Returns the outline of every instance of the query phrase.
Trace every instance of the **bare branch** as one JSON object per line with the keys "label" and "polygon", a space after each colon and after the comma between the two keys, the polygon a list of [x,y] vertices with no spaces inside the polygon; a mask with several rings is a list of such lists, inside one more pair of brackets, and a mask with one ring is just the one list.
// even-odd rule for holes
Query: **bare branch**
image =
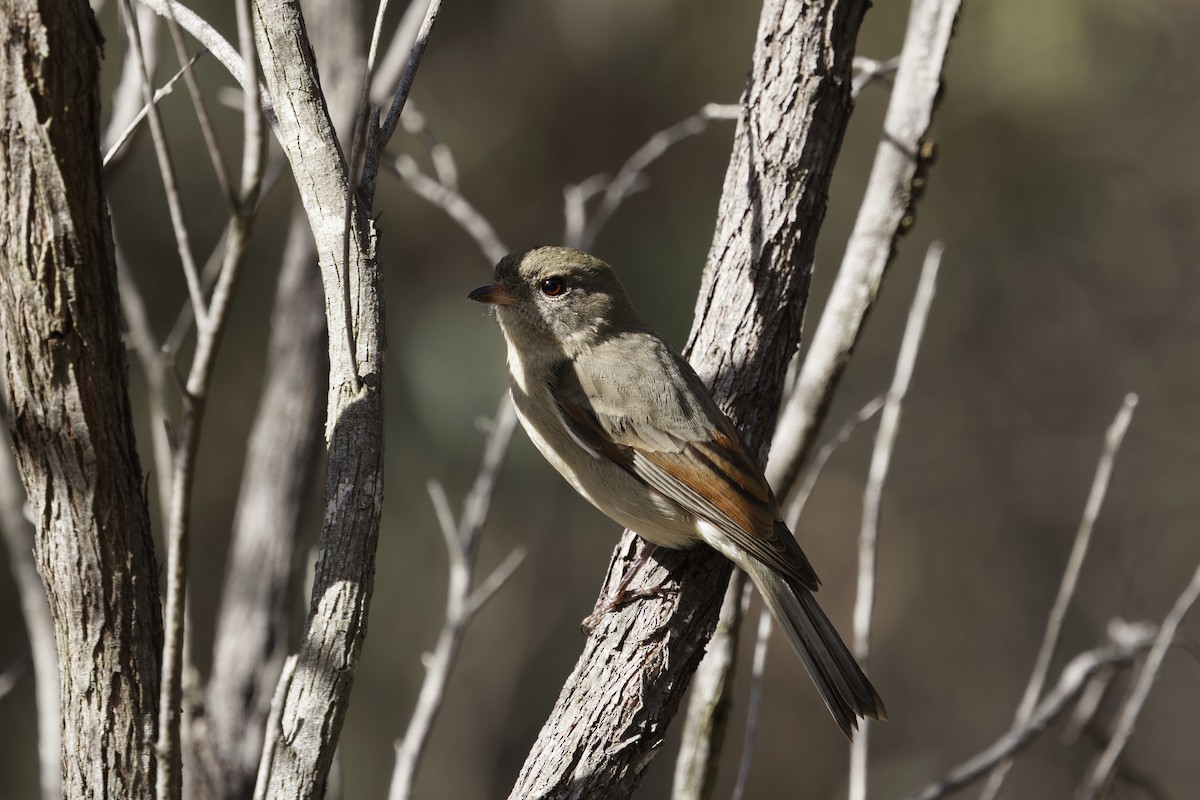
{"label": "bare branch", "polygon": [[178,190],[173,160],[167,145],[162,122],[153,98],[153,91],[142,53],[141,38],[138,32],[136,17],[130,0],[122,0],[121,7],[130,49],[133,53],[138,72],[142,80],[142,97],[146,108],[156,156],[174,232],[179,256],[184,273],[194,314],[197,320],[204,320],[207,314],[198,272],[190,244],[190,237],[184,217],[182,203]]}
{"label": "bare branch", "polygon": [[[122,60],[120,77],[112,95],[110,119],[101,138],[101,151],[107,153],[103,160],[106,169],[113,169],[120,163],[112,160],[121,142],[130,135],[145,112],[141,86],[142,80],[132,48],[126,48]],[[138,20],[142,38],[142,50],[148,72],[153,74],[156,68],[158,52],[155,46],[157,23],[157,18],[151,10],[143,6],[138,6]],[[156,94],[156,100],[170,90],[166,88],[174,83],[174,78]]]}
{"label": "bare branch", "polygon": [[[902,340],[892,383],[887,393],[870,465],[864,497],[858,556],[858,575],[853,620],[853,650],[863,670],[869,673],[871,625],[875,596],[875,584],[879,529],[882,513],[883,491],[898,433],[903,401],[908,389],[934,294],[943,248],[939,242],[934,242],[928,249]],[[864,719],[851,745],[850,800],[866,800],[867,751],[870,727],[869,720]]]}
{"label": "bare branch", "polygon": [[846,442],[858,427],[867,421],[883,408],[886,398],[886,393],[871,400],[843,424],[836,433],[818,452],[812,463],[805,472],[803,481],[788,506],[788,515],[786,520],[790,528],[794,530],[801,512],[805,506],[825,465],[840,446]]}
{"label": "bare branch", "polygon": [[[1090,543],[1091,536],[1108,488],[1116,456],[1132,418],[1137,402],[1137,395],[1127,394],[1106,434],[1104,445],[1070,555],[1062,577],[1057,595],[1048,615],[1047,623],[1032,673],[1015,715],[1013,728],[1020,727],[1027,721],[1038,701],[1059,642],[1067,611],[1073,597]],[[998,764],[981,793],[981,800],[992,800],[998,796],[1012,764],[1011,760]]]}
{"label": "bare branch", "polygon": [[[383,472],[382,432],[385,341],[379,269],[375,257],[375,234],[368,207],[356,199],[350,236],[344,235],[344,203],[354,188],[311,60],[304,22],[295,3],[284,0],[260,0],[253,7],[264,78],[272,97],[289,99],[276,105],[277,132],[313,231],[326,298],[351,298],[351,302],[326,302],[330,363],[326,424],[328,463],[323,520],[309,609],[294,676],[286,690],[281,723],[286,734],[274,747],[262,796],[289,800],[319,796],[325,789],[359,661],[373,586],[382,500]],[[348,258],[343,256],[345,240],[350,242]]]}
{"label": "bare branch", "polygon": [[1064,668],[1058,683],[1040,702],[1024,726],[1007,732],[988,748],[947,773],[944,777],[909,795],[905,800],[936,800],[980,778],[1002,761],[1010,758],[1027,746],[1043,732],[1051,722],[1064,712],[1081,693],[1095,674],[1113,665],[1131,663],[1155,641],[1155,631],[1139,628],[1127,628],[1126,635],[1118,636],[1112,643],[1078,655]]}
{"label": "bare branch", "polygon": [[388,800],[408,800],[411,796],[422,755],[444,698],[451,671],[467,627],[481,605],[499,589],[520,563],[524,553],[514,552],[477,588],[472,590],[475,562],[479,541],[501,466],[516,426],[516,413],[509,393],[505,391],[489,434],[477,477],[465,500],[461,521],[455,525],[443,491],[438,483],[430,482],[430,492],[448,550],[450,572],[444,621],[434,651],[425,657],[426,673],[405,737],[397,744],[397,754]]}
{"label": "bare branch", "polygon": [[751,593],[750,585],[743,571],[734,570],[726,590],[717,626],[710,640],[703,659],[694,677],[691,695],[685,718],[680,750],[676,760],[671,800],[710,800],[715,788],[719,755],[724,742],[734,687],[740,624],[747,610]]}
{"label": "bare branch", "polygon": [[32,522],[25,514],[26,493],[21,481],[8,439],[6,435],[0,439],[0,534],[4,539],[25,627],[29,638],[34,672],[37,718],[39,771],[42,797],[47,800],[61,797],[60,750],[61,746],[58,677],[58,658],[55,643],[54,625],[43,584],[38,574],[33,552],[35,534]]}
{"label": "bare branch", "polygon": [[899,57],[895,57],[882,61],[860,56],[856,56],[854,60],[855,75],[853,80],[852,91],[853,96],[857,98],[865,88],[873,82],[886,79],[896,72],[900,61]]}
{"label": "bare branch", "polygon": [[789,397],[779,422],[780,440],[784,448],[772,454],[767,476],[780,499],[790,495],[815,440],[815,435],[877,295],[899,235],[912,226],[915,204],[924,186],[924,173],[932,155],[932,144],[926,139],[941,86],[941,75],[961,0],[915,0],[911,7],[908,26],[883,131],[864,198],[829,299],[813,336],[794,391]]}
{"label": "bare branch", "polygon": [[[866,4],[855,0],[767,0],[763,7],[749,84],[744,95],[712,244],[698,300],[689,356],[717,399],[739,425],[752,452],[763,458],[772,432],[786,368],[796,347],[824,198],[848,114],[852,49]],[[672,589],[606,614],[593,630],[511,792],[511,797],[623,798],[633,791],[651,760],[713,630],[730,571],[729,563],[703,547],[686,552],[657,551],[631,588],[662,586]],[[626,534],[611,560],[605,590],[618,583],[626,557],[641,550],[635,534]],[[816,75],[802,66],[815,60],[827,66]],[[578,726],[581,716],[602,724]]]}
{"label": "bare branch", "polygon": [[[430,0],[411,0],[392,36],[387,49],[376,70],[371,91],[371,101],[381,106],[392,98],[395,88],[399,83],[429,6]],[[402,123],[407,110],[401,117]]]}
{"label": "bare branch", "polygon": [[266,726],[262,755],[253,796],[254,800],[265,800],[271,765],[279,742],[283,736],[282,719],[284,704],[296,670],[298,657],[294,655],[288,657],[284,662],[271,704]]}
{"label": "bare branch", "polygon": [[[202,317],[196,304],[197,342],[184,393],[180,441],[175,457],[172,485],[170,524],[167,533],[168,548],[167,585],[164,617],[163,676],[160,701],[157,750],[159,757],[156,792],[157,800],[178,800],[182,791],[180,728],[180,707],[185,631],[185,601],[187,584],[191,494],[200,432],[215,358],[228,318],[235,286],[241,270],[263,180],[265,138],[257,91],[247,91],[243,117],[243,150],[241,183],[223,263],[207,311]],[[248,0],[238,0],[236,6],[243,63],[247,66],[249,85],[257,85],[255,41]]]}
{"label": "bare branch", "polygon": [[1091,800],[1099,794],[1106,784],[1119,756],[1131,737],[1139,715],[1162,666],[1167,651],[1173,642],[1179,627],[1190,610],[1200,597],[1200,566],[1198,566],[1191,579],[1160,626],[1149,653],[1127,698],[1117,718],[1111,740],[1092,766],[1082,785],[1079,793],[1082,800]]}
{"label": "bare branch", "polygon": [[[137,0],[143,5],[147,6],[161,16],[173,18],[211,53],[226,69],[244,91],[254,85],[250,81],[243,61],[237,50],[214,28],[205,20],[193,11],[175,0]],[[264,87],[260,85],[259,89],[263,112],[274,127],[275,117],[269,95]]]}
{"label": "bare branch", "polygon": [[[148,112],[148,106],[144,105],[136,113],[123,130],[114,137],[103,158],[103,165],[107,168],[112,167],[115,157],[121,152],[124,145],[129,139]],[[174,85],[207,50],[201,49],[160,88],[153,94],[153,103],[157,104],[160,100],[172,92]]]}
{"label": "bare branch", "polygon": [[236,205],[236,199],[224,157],[220,150],[219,144],[204,99],[194,72],[191,68],[181,28],[177,20],[168,13],[167,18],[167,25],[177,58],[185,72],[185,81],[213,170],[229,213],[234,213]]}
{"label": "bare branch", "polygon": [[741,758],[735,784],[732,794],[733,800],[742,800],[749,777],[759,720],[765,675],[766,661],[770,637],[774,623],[769,610],[764,607],[760,612],[756,635],[747,712],[747,718]]}
{"label": "bare branch", "polygon": [[496,264],[510,251],[499,239],[494,229],[485,217],[476,210],[474,206],[453,187],[425,175],[410,156],[402,155],[386,163],[414,192],[431,204],[441,209],[465,230],[476,243],[489,263]]}
{"label": "bare branch", "polygon": [[607,183],[600,203],[578,237],[578,241],[569,245],[584,250],[590,249],[596,238],[623,201],[644,186],[646,170],[672,147],[682,141],[706,131],[711,120],[736,120],[739,109],[737,105],[724,105],[708,103],[698,113],[655,134],[627,159],[613,179]]}

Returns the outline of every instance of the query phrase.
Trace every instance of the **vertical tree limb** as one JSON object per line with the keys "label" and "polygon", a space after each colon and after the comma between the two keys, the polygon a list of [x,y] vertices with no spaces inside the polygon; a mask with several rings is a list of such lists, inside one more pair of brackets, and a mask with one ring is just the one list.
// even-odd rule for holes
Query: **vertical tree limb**
{"label": "vertical tree limb", "polygon": [[162,635],[156,565],[128,399],[126,362],[118,312],[114,258],[99,155],[98,33],[89,7],[78,0],[54,5],[54,13],[42,16],[40,3],[16,0],[6,4],[5,65],[0,71],[0,134],[5,142],[0,170],[0,195],[4,202],[0,231],[0,344],[4,352],[5,400],[15,453],[37,529],[36,556],[53,615],[60,663],[63,795],[69,798],[152,797],[156,766],[153,751]]}
{"label": "vertical tree limb", "polygon": [[[383,483],[383,315],[373,227],[364,208],[355,200],[349,232],[344,227],[344,209],[350,181],[320,85],[298,5],[287,0],[260,0],[255,7],[255,24],[265,81],[275,106],[279,134],[313,232],[325,292],[330,354],[330,374],[326,424],[328,458],[326,504],[309,614],[281,715],[282,734],[274,747],[263,796],[290,799],[322,796],[343,721],[365,631],[367,610],[373,586]],[[343,261],[343,236],[349,236],[348,260]]]}
{"label": "vertical tree limb", "polygon": [[[824,213],[829,181],[850,110],[850,72],[855,40],[867,3],[850,0],[803,3],[798,0],[767,0],[761,16],[750,83],[742,99],[742,110],[718,215],[717,230],[704,275],[690,349],[693,362],[760,455],[772,432],[786,366],[797,346],[817,232]],[[617,798],[630,796],[661,743],[717,619],[718,605],[729,574],[729,563],[705,548],[683,553],[659,552],[639,577],[640,586],[668,585],[679,589],[607,614],[596,627],[524,765],[511,798]],[[629,533],[619,547],[606,582],[616,583],[623,555],[638,545]]]}

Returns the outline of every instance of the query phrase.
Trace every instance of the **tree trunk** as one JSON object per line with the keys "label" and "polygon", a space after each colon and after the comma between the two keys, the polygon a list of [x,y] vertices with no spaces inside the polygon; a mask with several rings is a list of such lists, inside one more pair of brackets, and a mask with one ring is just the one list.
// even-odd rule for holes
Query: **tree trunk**
{"label": "tree trunk", "polygon": [[[857,32],[868,3],[864,0],[767,0],[761,16],[751,77],[745,94],[689,346],[692,362],[724,409],[738,422],[748,443],[763,459],[773,430],[787,365],[798,346],[817,234],[824,214],[829,183],[851,109],[851,66]],[[642,570],[639,586],[677,588],[605,616],[593,633],[522,770],[511,798],[624,798],[632,793],[662,742],[715,625],[730,566],[708,548],[682,552],[657,552],[652,569]],[[626,534],[609,569],[608,586],[619,580],[625,556],[639,546],[636,536]]]}
{"label": "tree trunk", "polygon": [[5,19],[5,64],[0,77],[0,135],[4,136],[0,191],[4,203],[0,260],[0,344],[4,354],[6,403],[14,448],[37,530],[36,556],[54,620],[60,664],[63,794],[70,798],[140,798],[153,796],[155,727],[162,632],[155,559],[130,413],[113,252],[99,154],[98,31],[87,3],[77,0],[43,5],[26,0],[9,0],[0,16]]}

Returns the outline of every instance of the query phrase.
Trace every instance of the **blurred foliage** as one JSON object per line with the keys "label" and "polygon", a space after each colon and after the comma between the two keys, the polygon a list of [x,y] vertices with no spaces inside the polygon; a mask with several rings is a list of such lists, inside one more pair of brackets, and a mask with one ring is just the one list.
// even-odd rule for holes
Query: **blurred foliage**
{"label": "blurred foliage", "polygon": [[[992,741],[1008,724],[1027,677],[1109,421],[1127,391],[1141,395],[1056,663],[1101,640],[1110,617],[1161,619],[1199,560],[1197,480],[1200,476],[1200,225],[1200,157],[1197,153],[1200,6],[1185,0],[1009,0],[966,4],[952,50],[935,133],[941,156],[832,414],[839,422],[886,387],[924,247],[934,237],[947,242],[941,282],[904,416],[883,519],[878,638],[871,669],[892,717],[872,735],[873,793],[901,796]],[[497,0],[445,4],[412,96],[458,159],[462,188],[513,249],[562,239],[562,186],[616,168],[648,137],[711,102],[736,102],[748,71],[758,13],[755,4],[710,0]],[[377,200],[389,330],[387,494],[371,625],[340,752],[343,797],[381,797],[441,614],[446,559],[424,486],[436,477],[458,498],[473,478],[483,441],[476,420],[492,413],[505,382],[502,341],[492,321],[463,297],[491,271],[462,231],[391,178],[383,179]],[[519,543],[532,555],[472,627],[417,787],[422,798],[503,797],[582,643],[577,622],[590,611],[617,531],[565,485],[519,436],[501,481],[479,563],[486,571]],[[286,176],[268,196],[215,379],[199,462],[191,592],[197,659],[205,672],[242,454],[259,389],[269,308],[292,192]],[[641,312],[677,345],[687,334],[732,137],[732,122],[677,146],[650,171],[648,188],[625,203],[593,248],[619,270]],[[844,790],[847,751],[797,662],[775,647],[749,797],[836,796]],[[1191,796],[1200,782],[1194,744],[1200,734],[1199,619],[1188,622],[1127,752],[1127,764],[1172,797]],[[132,262],[160,336],[168,330],[186,296],[149,140],[144,134],[110,183],[115,232]],[[823,476],[797,532],[824,580],[822,601],[845,632],[849,628],[853,549],[873,428],[867,427],[837,453]],[[869,170],[887,98],[886,86],[872,85],[861,98],[842,153],[819,251],[807,326],[811,330],[828,290]],[[214,245],[226,215],[183,87],[162,101],[198,254]],[[1093,740],[1064,745],[1052,734],[1022,758],[1009,783],[1009,797],[1065,797],[1097,749]],[[35,792],[32,692],[28,681],[0,706],[5,796],[26,798]],[[880,2],[868,15],[858,52],[883,59],[899,51],[906,5]],[[207,57],[197,66],[227,153],[236,164],[239,113],[215,99],[232,81]],[[0,571],[0,667],[26,651],[11,578]],[[108,40],[106,92],[114,85],[124,45],[111,3],[98,14]],[[646,797],[666,797],[677,730],[641,790]],[[743,729],[740,707],[732,724],[721,793],[728,791]],[[196,8],[230,36],[235,28],[227,4],[203,3]],[[401,132],[392,147],[423,159],[421,146]],[[148,467],[149,422],[138,431]],[[165,32],[160,80],[171,71]],[[139,398],[145,387],[135,366],[132,389]]]}

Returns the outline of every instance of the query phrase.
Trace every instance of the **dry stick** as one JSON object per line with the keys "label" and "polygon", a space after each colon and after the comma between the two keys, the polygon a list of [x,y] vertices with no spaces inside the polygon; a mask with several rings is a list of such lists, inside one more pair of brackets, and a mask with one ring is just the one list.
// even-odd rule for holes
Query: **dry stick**
{"label": "dry stick", "polygon": [[911,7],[908,26],[878,150],[860,210],[828,302],[810,344],[794,393],[790,397],[778,423],[782,448],[773,452],[767,477],[781,499],[790,495],[815,439],[813,435],[827,411],[832,395],[864,326],[865,319],[876,298],[899,236],[913,224],[914,206],[924,184],[924,172],[932,154],[932,145],[925,139],[931,125],[949,43],[962,0],[915,0]]}
{"label": "dry stick", "polygon": [[401,124],[407,132],[417,136],[422,142],[432,162],[437,181],[449,189],[458,190],[458,169],[451,149],[432,130],[425,115],[410,100],[401,119]]}
{"label": "dry stick", "polygon": [[[892,384],[887,393],[870,465],[864,496],[862,522],[859,541],[858,576],[853,621],[853,651],[863,670],[869,673],[871,624],[874,602],[879,529],[881,519],[883,491],[898,433],[903,401],[909,387],[921,341],[936,287],[937,275],[943,251],[941,242],[933,242],[928,249],[902,341]],[[865,800],[867,780],[867,755],[870,727],[869,720],[864,719],[851,745],[849,800]]]}
{"label": "dry stick", "polygon": [[[124,131],[123,137],[127,137],[139,118],[143,117],[145,105],[142,98],[141,81],[132,48],[127,48],[123,56],[120,75],[117,85],[112,94],[110,119],[100,139],[100,150],[109,154],[104,159],[105,168],[110,167],[112,152],[117,149],[112,143],[117,140],[119,131]],[[154,45],[156,40],[157,18],[150,9],[139,5],[139,27],[143,41],[143,55],[147,63],[147,71],[153,74],[157,66],[158,49]]]}
{"label": "dry stick", "polygon": [[128,338],[139,361],[146,381],[156,480],[158,484],[159,502],[165,530],[169,523],[168,510],[171,496],[172,464],[173,460],[172,449],[165,425],[169,420],[166,389],[167,361],[153,334],[142,294],[133,277],[119,241],[114,247],[116,260],[118,285],[123,314],[128,330]]}
{"label": "dry stick", "polygon": [[236,200],[225,161],[195,74],[187,57],[187,49],[179,23],[170,12],[168,5],[167,25],[177,58],[186,72],[185,81],[213,169],[229,213],[235,213]]}
{"label": "dry stick", "polygon": [[503,258],[509,251],[499,239],[493,227],[483,215],[457,190],[422,173],[416,162],[410,156],[402,155],[386,163],[418,196],[442,210],[471,236],[489,263],[494,264]]}
{"label": "dry stick", "polygon": [[869,85],[878,80],[883,80],[895,73],[899,65],[899,57],[895,57],[882,61],[866,57],[856,56],[854,62],[856,73],[853,79],[852,94],[856,97]]}
{"label": "dry stick", "polygon": [[264,742],[253,796],[253,800],[265,800],[270,769],[277,745],[282,735],[282,715],[287,693],[296,670],[297,656],[292,654],[285,659],[272,701],[265,729]]}
{"label": "dry stick", "polygon": [[623,201],[638,190],[643,184],[645,171],[673,146],[684,140],[706,131],[710,121],[719,120],[736,121],[740,110],[739,105],[708,103],[696,114],[668,128],[655,133],[646,143],[629,157],[612,180],[608,182],[600,203],[578,237],[578,249],[588,250],[596,237]]}
{"label": "dry stick", "polygon": [[380,106],[390,99],[401,78],[413,45],[416,39],[429,7],[430,0],[411,0],[393,34],[387,49],[376,70],[371,92],[371,100]]}
{"label": "dry stick", "polygon": [[[897,77],[870,179],[834,288],[796,382],[784,402],[766,474],[779,499],[786,501],[814,443],[817,431],[879,287],[899,234],[912,225],[912,214],[926,159],[919,159],[920,145],[931,125],[949,41],[961,0],[917,0],[912,6]],[[851,88],[855,94],[866,85],[856,79]],[[845,308],[858,308],[856,315],[844,313]],[[694,694],[692,703],[708,703]]]}
{"label": "dry stick", "polygon": [[[765,608],[761,611],[757,629],[753,664],[748,695],[747,721],[743,741],[742,755],[734,795],[735,799],[740,797],[746,783],[752,759],[757,730],[761,700],[765,678],[766,655],[773,626],[769,610]],[[834,437],[823,446],[806,473],[804,482],[788,506],[785,515],[785,521],[790,530],[796,530],[799,519],[819,475],[834,452],[849,439],[858,426],[870,419],[883,407],[885,396],[881,395],[870,402],[844,423]]]}
{"label": "dry stick", "polygon": [[[161,16],[172,18],[213,54],[244,91],[254,85],[251,81],[242,58],[229,42],[205,20],[193,11],[175,0],[138,0],[142,4]],[[275,122],[275,115],[265,86],[259,85],[260,102],[264,114],[274,128]]]}
{"label": "dry stick", "polygon": [[[164,620],[163,675],[160,699],[157,750],[159,755],[156,788],[157,800],[177,800],[181,795],[180,706],[190,504],[199,434],[215,357],[228,317],[235,285],[240,273],[262,183],[265,142],[258,92],[247,91],[243,116],[244,136],[241,184],[225,258],[211,298],[210,310],[202,317],[197,315],[197,345],[185,387],[179,445],[175,456],[168,541],[167,587]],[[255,44],[248,0],[238,0],[236,8],[243,63],[248,71],[248,84],[257,85]]]}
{"label": "dry stick", "polygon": [[733,800],[742,800],[749,777],[757,731],[763,690],[766,661],[771,631],[774,623],[769,610],[764,608],[759,615],[752,666],[752,677],[748,697],[747,720],[742,752],[735,785],[731,795]]}
{"label": "dry stick", "polygon": [[1090,800],[1097,797],[1106,784],[1119,756],[1131,737],[1137,720],[1179,627],[1190,610],[1200,597],[1200,567],[1198,567],[1184,590],[1159,628],[1152,647],[1117,718],[1111,740],[1093,765],[1084,781],[1079,794],[1082,800]]}
{"label": "dry stick", "polygon": [[395,131],[409,95],[430,36],[440,10],[441,0],[431,0],[427,8],[420,28],[410,50],[407,63],[396,90],[388,113],[381,123],[374,121],[368,126],[366,148],[361,179],[359,183],[359,191],[369,206],[373,199],[383,152]]}
{"label": "dry stick", "polygon": [[1114,665],[1131,663],[1155,641],[1155,632],[1131,627],[1126,635],[1115,637],[1112,643],[1080,654],[1070,661],[1062,672],[1058,683],[1040,702],[1024,726],[1008,731],[989,747],[952,770],[940,779],[909,795],[905,800],[936,800],[980,778],[1002,761],[1011,758],[1040,735],[1054,719],[1061,715],[1086,688],[1093,676]]}
{"label": "dry stick", "polygon": [[61,741],[60,727],[58,665],[54,626],[43,583],[38,573],[33,553],[35,533],[32,523],[25,513],[26,493],[19,474],[8,437],[4,435],[0,439],[0,535],[4,538],[23,619],[30,644],[34,671],[37,719],[39,771],[42,797],[47,800],[61,797],[60,751]]}
{"label": "dry stick", "polygon": [[[121,149],[132,135],[149,110],[148,105],[142,105],[121,132],[114,136],[110,133],[105,140],[114,142],[106,150],[102,163],[105,168],[110,170],[115,164],[114,160],[118,154],[126,153]],[[171,93],[177,80],[185,74],[196,61],[208,51],[202,48],[159,89],[153,94],[153,103],[157,104],[161,99]]]}
{"label": "dry stick", "polygon": [[136,19],[130,0],[122,0],[121,8],[130,48],[133,52],[139,75],[142,79],[142,97],[146,106],[160,174],[162,178],[178,252],[183,268],[194,313],[198,320],[204,320],[207,314],[198,272],[191,249],[190,238],[184,218],[181,199],[179,195],[173,161],[167,145],[161,118],[153,101],[153,91],[142,50]]}
{"label": "dry stick", "polygon": [[[1031,675],[1014,717],[1013,727],[1018,728],[1025,724],[1038,701],[1059,642],[1067,611],[1075,592],[1089,546],[1093,530],[1108,489],[1116,456],[1132,418],[1138,399],[1136,394],[1127,394],[1106,434],[1102,451],[1069,558],[1061,580],[1057,595],[1048,615],[1047,623]],[[981,800],[992,800],[998,796],[1013,762],[1007,760],[997,765],[981,793]]]}
{"label": "dry stick", "polygon": [[709,800],[715,787],[720,749],[724,742],[723,728],[728,724],[728,715],[735,681],[738,631],[748,608],[752,592],[751,586],[741,571],[735,570],[726,589],[717,626],[709,642],[701,668],[694,674],[691,696],[685,718],[679,754],[676,759],[671,800]]}
{"label": "dry stick", "polygon": [[[350,153],[346,166],[346,171],[353,186],[353,177],[360,154],[361,142],[369,120],[374,119],[376,111],[368,109],[368,95],[388,0],[380,0],[373,29],[350,141]],[[343,219],[342,264],[346,265],[347,273],[342,279],[344,312],[346,319],[352,319],[349,266],[350,262],[350,242],[355,195],[353,191],[347,191],[344,199]],[[350,353],[356,352],[356,347],[353,326],[347,325],[344,330],[347,337],[347,346]],[[353,375],[353,387],[356,392],[361,386],[361,377],[355,368]],[[372,199],[366,196],[366,202],[369,207]],[[365,165],[362,179],[366,178]],[[369,127],[375,127],[372,121]]]}
{"label": "dry stick", "polygon": [[419,764],[443,701],[451,672],[467,627],[475,614],[512,574],[524,558],[524,551],[517,549],[479,586],[472,589],[478,547],[497,479],[516,425],[516,413],[510,396],[506,391],[491,427],[476,479],[464,502],[462,516],[456,524],[441,485],[430,481],[429,489],[447,548],[450,570],[444,622],[433,652],[425,657],[426,674],[405,736],[396,744],[396,759],[388,800],[407,800],[411,798]]}

